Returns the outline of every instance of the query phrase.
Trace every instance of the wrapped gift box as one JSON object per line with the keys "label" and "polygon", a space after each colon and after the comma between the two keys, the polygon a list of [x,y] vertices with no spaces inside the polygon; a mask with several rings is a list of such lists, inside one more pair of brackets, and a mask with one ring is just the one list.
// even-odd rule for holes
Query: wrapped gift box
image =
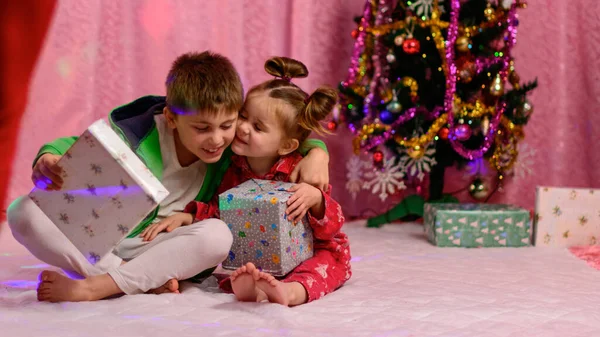
{"label": "wrapped gift box", "polygon": [[286,191],[294,184],[265,180],[249,180],[219,195],[219,206],[221,219],[227,223],[232,232],[234,239],[229,256],[221,265],[226,269],[235,269],[251,261],[261,270],[277,276],[283,276],[290,272],[303,261],[313,256],[313,239],[312,230],[306,218],[295,224],[288,220],[285,211],[287,207],[286,201],[293,194]]}
{"label": "wrapped gift box", "polygon": [[464,204],[448,203],[444,204],[426,203],[424,211],[424,228],[429,241],[440,247],[518,247],[530,245],[531,228],[530,213],[526,210],[511,205],[491,204]]}
{"label": "wrapped gift box", "polygon": [[159,181],[129,147],[102,119],[90,126],[61,158],[57,164],[63,169],[63,185],[60,191],[50,191],[34,188],[29,196],[90,262],[94,264],[107,254],[159,204],[169,193]]}
{"label": "wrapped gift box", "polygon": [[534,246],[567,247],[585,245],[596,245],[600,243],[600,190],[548,187],[537,187],[536,196],[534,235]]}

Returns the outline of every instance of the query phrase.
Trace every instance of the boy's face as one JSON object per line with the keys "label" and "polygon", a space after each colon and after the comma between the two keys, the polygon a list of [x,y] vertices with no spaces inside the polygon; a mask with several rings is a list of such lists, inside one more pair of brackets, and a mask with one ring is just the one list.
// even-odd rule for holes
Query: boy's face
{"label": "boy's face", "polygon": [[225,149],[230,145],[234,138],[235,134],[238,112],[222,111],[215,115],[200,112],[192,113],[181,113],[175,114],[166,107],[163,111],[170,127],[176,131],[176,148],[179,161],[182,166],[186,166],[192,163],[198,159],[206,163],[214,163],[219,161]]}

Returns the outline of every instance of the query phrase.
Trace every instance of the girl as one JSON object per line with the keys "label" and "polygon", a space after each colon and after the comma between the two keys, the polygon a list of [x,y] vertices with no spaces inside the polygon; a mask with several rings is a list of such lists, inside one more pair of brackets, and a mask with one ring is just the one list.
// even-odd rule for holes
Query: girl
{"label": "girl", "polygon": [[[266,61],[265,70],[276,78],[251,88],[239,117],[236,135],[231,147],[235,154],[232,165],[226,173],[219,189],[221,193],[249,179],[261,179],[289,181],[290,174],[301,158],[297,151],[299,145],[314,131],[321,133],[327,132],[320,123],[331,111],[336,103],[337,93],[331,88],[320,88],[310,95],[291,82],[291,78],[300,78],[308,76],[308,70],[301,62],[283,57],[276,57]],[[221,288],[227,291],[231,289],[239,301],[261,302],[266,300],[288,306],[295,306],[318,299],[342,286],[351,276],[350,253],[347,235],[340,231],[344,221],[340,205],[329,196],[330,189],[326,192],[303,183],[294,186],[290,191],[295,192],[288,202],[287,215],[293,221],[300,220],[308,211],[308,219],[314,233],[314,256],[301,264],[281,280],[257,269],[254,264],[249,263],[233,272],[231,276],[221,282]],[[209,204],[194,202],[188,204],[187,211],[195,215],[196,222],[218,214],[216,198]]]}

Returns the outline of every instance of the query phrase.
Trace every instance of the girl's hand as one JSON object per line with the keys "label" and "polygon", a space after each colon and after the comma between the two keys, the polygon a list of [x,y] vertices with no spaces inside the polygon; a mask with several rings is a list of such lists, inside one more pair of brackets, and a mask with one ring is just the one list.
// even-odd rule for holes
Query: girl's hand
{"label": "girl's hand", "polygon": [[177,213],[166,218],[157,223],[152,224],[145,228],[143,232],[139,235],[141,236],[143,241],[151,241],[161,232],[165,231],[170,232],[179,227],[186,225],[190,225],[193,220],[193,216],[188,213]]}
{"label": "girl's hand", "polygon": [[286,209],[286,213],[289,220],[293,222],[299,221],[306,215],[307,211],[313,208],[322,208],[323,200],[322,192],[318,189],[306,183],[301,183],[292,187],[287,191],[291,192],[295,192],[287,201],[288,208]]}
{"label": "girl's hand", "polygon": [[50,191],[53,190],[58,191],[62,187],[63,181],[61,176],[62,172],[62,168],[57,164],[61,157],[62,156],[48,153],[47,153],[38,158],[38,159],[34,166],[31,178],[35,186],[41,189]]}
{"label": "girl's hand", "polygon": [[306,183],[326,192],[329,184],[329,172],[328,168],[329,158],[328,154],[320,148],[313,148],[296,166],[290,176],[290,181],[295,182]]}

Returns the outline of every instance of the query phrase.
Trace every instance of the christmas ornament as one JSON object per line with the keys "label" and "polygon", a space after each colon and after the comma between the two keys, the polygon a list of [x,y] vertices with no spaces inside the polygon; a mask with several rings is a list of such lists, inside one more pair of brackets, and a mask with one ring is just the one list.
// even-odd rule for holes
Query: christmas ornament
{"label": "christmas ornament", "polygon": [[396,118],[393,113],[387,110],[384,110],[380,112],[379,117],[380,121],[385,124],[389,124],[388,125],[394,122]]}
{"label": "christmas ornament", "polygon": [[472,131],[470,127],[466,124],[460,124],[455,128],[454,132],[454,136],[455,136],[457,140],[462,141],[468,140],[471,136]]}
{"label": "christmas ornament", "polygon": [[447,140],[450,133],[449,129],[446,127],[443,128],[442,127],[438,133],[439,138],[443,140]]}
{"label": "christmas ornament", "polygon": [[398,100],[397,95],[397,93],[394,89],[392,96],[393,97],[392,100],[386,107],[387,110],[393,113],[397,113],[401,111],[402,110],[402,106]]}
{"label": "christmas ornament", "polygon": [[406,151],[409,157],[415,159],[421,158],[425,153],[423,149],[419,146],[418,145],[414,147],[409,149]]}
{"label": "christmas ornament", "polygon": [[504,85],[501,78],[500,74],[497,74],[490,87],[490,93],[492,96],[499,97],[503,95],[504,93]]}
{"label": "christmas ornament", "polygon": [[459,70],[458,74],[460,78],[460,80],[464,83],[470,83],[476,73],[476,66],[474,62],[465,58],[464,58],[457,60],[457,65]]}
{"label": "christmas ornament", "polygon": [[481,128],[482,132],[484,135],[488,133],[490,124],[489,118],[486,116],[482,119],[481,124]]}
{"label": "christmas ornament", "polygon": [[378,150],[373,153],[373,162],[375,166],[375,167],[380,168],[383,166],[384,154],[380,151]]}
{"label": "christmas ornament", "polygon": [[517,107],[517,109],[516,113],[517,117],[526,118],[527,118],[532,114],[533,110],[533,106],[526,100],[525,101],[521,106]]}
{"label": "christmas ornament", "polygon": [[477,200],[482,200],[486,198],[489,194],[490,190],[486,183],[480,178],[475,178],[469,187],[469,192],[470,196]]}
{"label": "christmas ornament", "polygon": [[464,53],[464,52],[468,52],[470,49],[469,45],[470,47],[471,42],[469,38],[469,37],[463,35],[463,36],[458,37],[456,40],[456,46],[457,50]]}
{"label": "christmas ornament", "polygon": [[352,38],[356,39],[358,36],[358,30],[353,30],[351,33]]}
{"label": "christmas ornament", "polygon": [[338,123],[337,123],[334,121],[329,121],[327,125],[328,130],[333,131],[335,131],[337,129]]}
{"label": "christmas ornament", "polygon": [[394,98],[386,107],[386,109],[393,113],[397,113],[401,111],[402,109],[402,105],[395,99]]}
{"label": "christmas ornament", "polygon": [[[410,6],[409,8],[419,16],[429,20],[434,9],[434,0],[414,0],[416,1],[409,2]],[[443,4],[444,0],[438,0],[438,9],[440,13],[444,13],[445,11]]]}
{"label": "christmas ornament", "polygon": [[420,50],[420,42],[416,39],[411,36],[402,42],[404,43],[402,44],[404,52],[408,54],[415,54],[419,52]]}
{"label": "christmas ornament", "polygon": [[394,41],[395,45],[400,46],[403,44],[404,40],[404,36],[402,35],[397,35],[394,39]]}
{"label": "christmas ornament", "polygon": [[432,167],[438,163],[435,160],[435,146],[430,145],[425,148],[421,146],[417,145],[413,147],[405,150],[407,156],[402,156],[399,162],[404,168],[406,173],[411,176],[416,177],[421,181],[422,181],[426,173],[430,172]]}
{"label": "christmas ornament", "polygon": [[396,59],[395,55],[393,53],[391,49],[387,55],[386,54],[386,59],[388,62],[389,63],[394,63]]}
{"label": "christmas ornament", "polygon": [[403,180],[404,176],[403,167],[399,164],[395,165],[396,160],[393,158],[389,160],[382,160],[382,162],[378,169],[372,170],[366,170],[363,175],[365,181],[362,188],[370,190],[373,194],[377,194],[382,201],[386,200],[388,196],[406,188]]}

